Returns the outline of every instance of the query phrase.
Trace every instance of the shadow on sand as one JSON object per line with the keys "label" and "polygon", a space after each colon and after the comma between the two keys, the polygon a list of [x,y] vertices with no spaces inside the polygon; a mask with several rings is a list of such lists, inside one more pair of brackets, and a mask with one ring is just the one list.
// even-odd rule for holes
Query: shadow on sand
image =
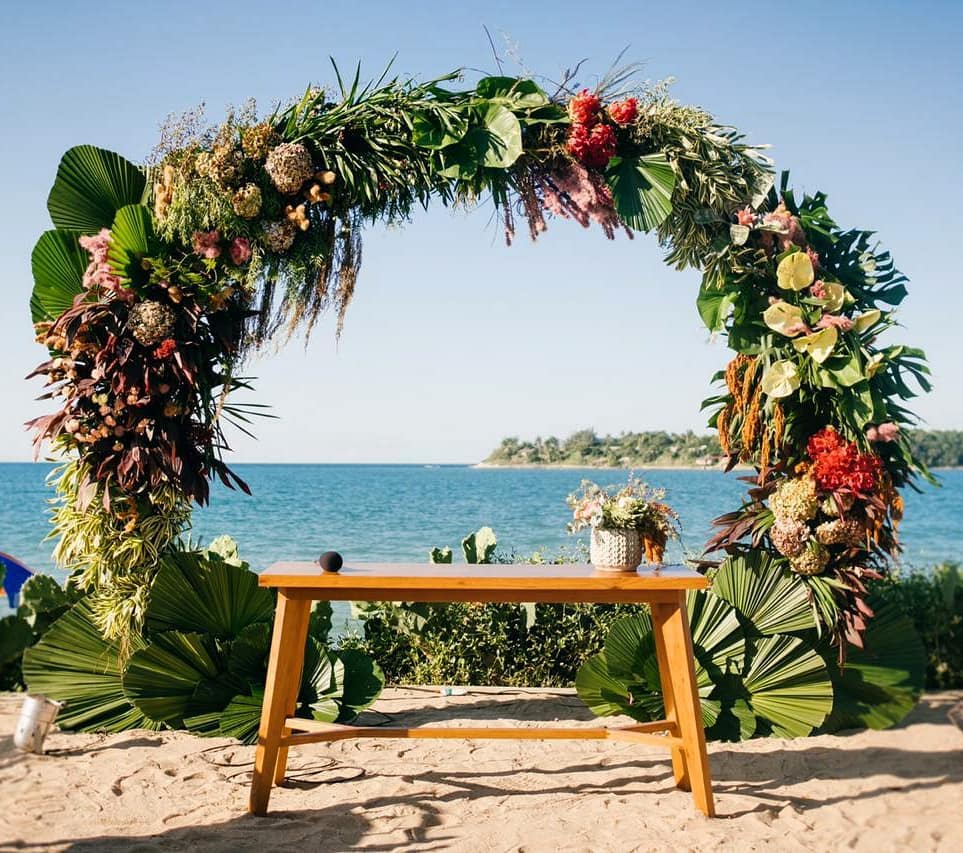
{"label": "shadow on sand", "polygon": [[[436,788],[436,792],[412,791],[399,796],[366,798],[349,796],[326,808],[271,812],[267,817],[238,816],[215,824],[178,828],[150,836],[108,834],[77,841],[64,840],[40,845],[18,843],[11,849],[34,850],[53,848],[84,852],[115,851],[134,853],[162,850],[254,850],[341,851],[442,850],[467,838],[446,832],[443,805],[490,799],[493,811],[507,797],[600,793],[619,798],[653,791],[653,782],[665,793],[672,789],[671,774],[665,759],[645,758],[606,761],[606,769],[618,772],[602,784],[592,781],[554,787],[552,777],[561,774],[572,777],[599,771],[598,763],[582,763],[552,770],[527,769],[530,778],[543,778],[547,785],[521,791],[508,791],[498,780],[516,774],[516,770],[447,772],[442,770],[383,775]],[[721,802],[720,817],[734,819],[750,814],[790,807],[797,812],[876,797],[893,790],[903,791],[936,789],[945,784],[963,781],[963,748],[940,752],[874,747],[859,749],[860,762],[838,761],[839,749],[817,744],[797,749],[777,749],[761,753],[717,746],[710,756],[717,796],[735,795],[759,800],[755,807],[740,811],[725,808]],[[400,807],[417,816],[417,825],[406,831],[407,841],[401,844],[378,824],[378,810]],[[900,728],[916,724],[946,724],[951,701],[930,697],[918,706]],[[782,788],[815,776],[826,781],[827,796],[817,799],[793,795]],[[877,775],[897,778],[899,783],[868,784],[864,790],[831,796],[834,781],[872,778]],[[479,711],[467,703],[456,709],[422,709],[418,712],[436,722],[456,710],[461,717],[467,704],[471,713]],[[503,717],[506,702],[500,703]]]}

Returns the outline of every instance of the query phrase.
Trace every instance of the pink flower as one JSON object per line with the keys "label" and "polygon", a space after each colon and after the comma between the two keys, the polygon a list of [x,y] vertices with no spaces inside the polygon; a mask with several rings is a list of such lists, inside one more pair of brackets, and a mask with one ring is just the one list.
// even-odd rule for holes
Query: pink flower
{"label": "pink flower", "polygon": [[788,326],[784,329],[784,334],[791,337],[800,334],[810,334],[811,330],[804,322],[799,322]]}
{"label": "pink flower", "polygon": [[78,238],[79,243],[91,256],[92,262],[96,264],[103,264],[107,262],[107,255],[109,248],[111,237],[109,229],[103,228],[95,235],[85,235]]}
{"label": "pink flower", "polygon": [[218,230],[213,230],[206,232],[198,231],[193,234],[192,243],[194,252],[200,256],[207,259],[215,259],[220,256],[221,250],[219,243],[221,238]]}
{"label": "pink flower", "polygon": [[811,295],[815,298],[821,299],[825,297],[826,293],[825,292],[824,282],[821,280],[816,280],[810,288]]}
{"label": "pink flower", "polygon": [[879,432],[876,426],[871,426],[866,429],[866,435],[867,439],[871,442],[875,442],[879,441]]}
{"label": "pink flower", "polygon": [[109,265],[108,255],[111,238],[110,231],[106,228],[100,230],[97,235],[85,235],[78,238],[79,245],[91,255],[91,260],[83,276],[82,285],[85,290],[93,290],[102,289],[113,293],[117,296],[124,299],[132,298],[133,294],[122,286],[120,278]]}
{"label": "pink flower", "polygon": [[755,223],[755,215],[748,205],[744,209],[737,211],[736,215],[737,219],[737,224],[750,227]]}
{"label": "pink flower", "polygon": [[878,430],[878,436],[880,441],[885,442],[890,442],[894,441],[899,437],[900,429],[898,425],[892,422],[887,422],[879,425]]}
{"label": "pink flower", "polygon": [[241,266],[249,261],[252,255],[250,243],[248,239],[241,237],[237,237],[232,242],[230,248],[230,256],[233,264],[237,266]]}
{"label": "pink flower", "polygon": [[827,314],[823,314],[821,318],[816,325],[817,328],[823,329],[833,327],[845,332],[850,331],[853,327],[854,323],[851,319],[841,315]]}
{"label": "pink flower", "polygon": [[807,248],[807,254],[809,257],[814,269],[819,269],[820,264],[820,260],[819,255],[816,251],[811,248]]}

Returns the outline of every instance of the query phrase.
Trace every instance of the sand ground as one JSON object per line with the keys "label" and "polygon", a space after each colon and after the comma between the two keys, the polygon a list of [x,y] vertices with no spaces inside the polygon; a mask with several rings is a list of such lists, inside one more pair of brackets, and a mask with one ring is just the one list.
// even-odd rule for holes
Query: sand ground
{"label": "sand ground", "polygon": [[[899,728],[796,740],[758,740],[740,744],[709,744],[720,818],[709,821],[694,810],[689,795],[674,789],[667,759],[658,748],[599,741],[350,741],[292,749],[292,780],[273,792],[269,817],[256,819],[245,813],[252,749],[224,739],[201,739],[182,733],[130,732],[118,735],[51,733],[44,757],[15,752],[10,738],[20,697],[0,694],[0,849],[74,851],[396,851],[539,851],[757,850],[963,851],[963,732],[955,723],[963,693],[928,694]],[[367,723],[478,725],[525,719],[533,724],[598,724],[569,691],[473,691],[464,697],[441,698],[436,690],[387,690]]]}

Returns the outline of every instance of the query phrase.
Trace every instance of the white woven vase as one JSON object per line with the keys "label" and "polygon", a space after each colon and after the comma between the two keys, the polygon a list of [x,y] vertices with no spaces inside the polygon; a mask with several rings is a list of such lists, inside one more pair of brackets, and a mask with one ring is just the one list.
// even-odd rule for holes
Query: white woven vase
{"label": "white woven vase", "polygon": [[592,528],[589,557],[595,569],[602,572],[634,572],[642,562],[644,552],[640,532],[634,529],[610,529]]}

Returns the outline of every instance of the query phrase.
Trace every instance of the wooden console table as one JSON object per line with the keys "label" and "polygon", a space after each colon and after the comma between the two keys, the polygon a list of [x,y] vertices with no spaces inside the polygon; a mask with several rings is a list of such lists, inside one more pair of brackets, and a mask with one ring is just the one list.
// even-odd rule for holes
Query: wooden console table
{"label": "wooden console table", "polygon": [[[692,645],[685,604],[686,590],[706,588],[707,579],[686,567],[668,566],[623,575],[598,573],[589,565],[509,565],[349,564],[336,574],[325,573],[313,563],[277,563],[260,576],[260,585],[277,589],[278,599],[248,811],[260,816],[266,814],[272,785],[284,781],[289,746],[354,738],[599,739],[653,744],[669,748],[676,786],[691,791],[696,807],[711,818],[715,814],[699,699],[694,674]],[[403,728],[343,726],[293,717],[299,688],[311,605],[317,600],[436,602],[645,603],[650,604],[665,708],[665,720],[625,726],[582,728],[497,727],[475,728],[435,727]]]}

